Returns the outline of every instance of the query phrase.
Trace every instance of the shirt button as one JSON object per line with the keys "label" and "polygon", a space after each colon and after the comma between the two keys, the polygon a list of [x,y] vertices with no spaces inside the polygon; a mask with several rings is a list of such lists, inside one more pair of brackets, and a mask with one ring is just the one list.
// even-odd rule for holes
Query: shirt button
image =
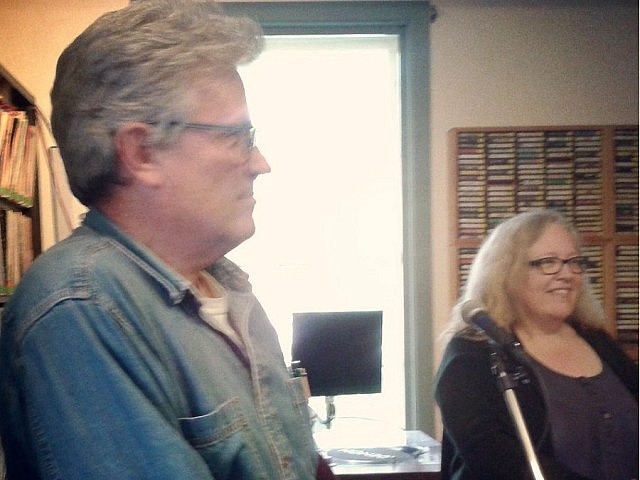
{"label": "shirt button", "polygon": [[603,414],[603,418],[608,420],[612,418],[612,414],[610,412],[606,412]]}

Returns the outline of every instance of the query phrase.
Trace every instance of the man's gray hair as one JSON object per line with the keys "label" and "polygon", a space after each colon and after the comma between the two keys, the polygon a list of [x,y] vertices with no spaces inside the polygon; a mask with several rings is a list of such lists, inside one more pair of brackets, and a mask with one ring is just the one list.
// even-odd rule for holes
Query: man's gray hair
{"label": "man's gray hair", "polygon": [[[226,16],[218,3],[206,0],[136,0],[124,8],[101,16],[66,48],[58,60],[56,76],[51,94],[52,108],[52,129],[60,150],[73,194],[85,205],[91,205],[108,195],[112,186],[119,183],[116,154],[114,146],[114,133],[124,123],[138,121],[162,125],[172,121],[185,121],[191,104],[193,91],[201,81],[222,76],[242,64],[252,61],[262,51],[263,39],[260,26],[250,19]],[[158,128],[150,143],[167,144],[176,139],[169,129]]]}

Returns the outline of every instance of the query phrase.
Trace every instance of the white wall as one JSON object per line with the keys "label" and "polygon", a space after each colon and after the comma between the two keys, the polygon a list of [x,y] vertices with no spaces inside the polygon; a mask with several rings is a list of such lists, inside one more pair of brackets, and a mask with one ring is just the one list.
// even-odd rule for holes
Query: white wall
{"label": "white wall", "polygon": [[[451,207],[449,191],[451,167],[448,163],[447,131],[455,127],[638,123],[638,3],[633,0],[510,0],[433,0],[439,16],[431,28],[431,122],[430,126],[432,178],[431,188],[433,293],[431,318],[437,335],[447,319],[453,296],[451,289],[449,259],[451,222],[447,213]],[[0,62],[30,90],[45,112],[49,112],[48,94],[53,78],[56,59],[63,48],[100,13],[127,5],[125,0],[0,0]]]}

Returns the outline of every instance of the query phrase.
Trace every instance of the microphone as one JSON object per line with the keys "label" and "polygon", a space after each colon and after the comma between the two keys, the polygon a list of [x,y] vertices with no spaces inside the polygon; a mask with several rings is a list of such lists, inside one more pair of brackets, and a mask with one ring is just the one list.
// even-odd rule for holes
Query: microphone
{"label": "microphone", "polygon": [[461,313],[464,321],[468,324],[474,326],[485,333],[491,343],[499,348],[504,352],[512,355],[518,360],[526,363],[526,355],[522,348],[521,344],[513,332],[506,330],[495,324],[493,320],[483,309],[477,301],[473,300],[468,300],[461,306]]}

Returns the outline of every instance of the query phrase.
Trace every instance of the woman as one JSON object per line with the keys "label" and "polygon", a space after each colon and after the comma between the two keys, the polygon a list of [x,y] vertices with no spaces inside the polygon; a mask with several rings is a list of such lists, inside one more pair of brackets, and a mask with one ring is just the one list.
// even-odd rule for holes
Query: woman
{"label": "woman", "polygon": [[465,323],[461,314],[461,306],[471,301],[481,304],[495,324],[517,337],[525,353],[519,357],[502,351],[508,371],[519,373],[511,376],[516,382],[515,393],[545,479],[629,480],[638,476],[638,370],[603,329],[603,313],[583,276],[587,263],[580,255],[577,233],[558,212],[543,210],[522,213],[502,223],[488,236],[474,260],[463,295],[453,311],[453,318],[444,336],[449,340],[436,380],[436,397],[443,418],[442,478],[456,480],[512,480],[533,478],[527,458],[499,386],[491,370],[493,346],[478,329]]}

